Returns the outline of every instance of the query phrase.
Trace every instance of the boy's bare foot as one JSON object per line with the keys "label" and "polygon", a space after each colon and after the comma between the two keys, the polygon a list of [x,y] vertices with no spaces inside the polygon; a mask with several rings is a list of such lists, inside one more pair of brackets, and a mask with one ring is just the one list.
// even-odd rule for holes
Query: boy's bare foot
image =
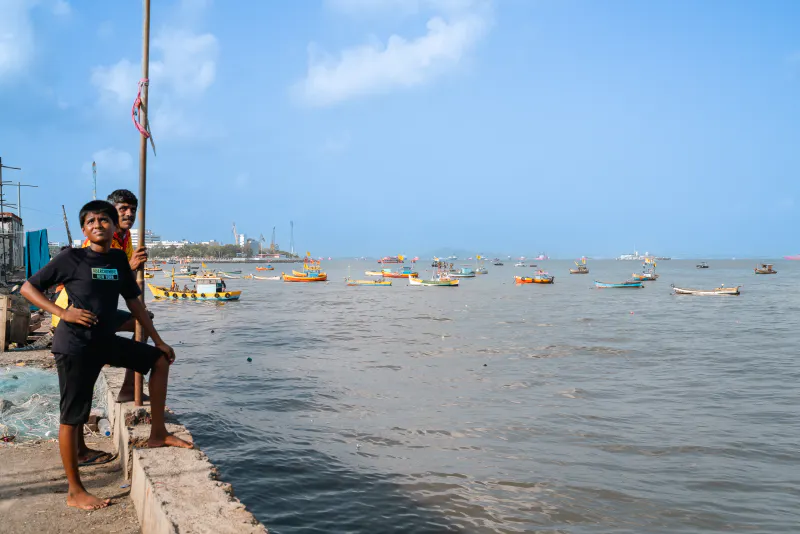
{"label": "boy's bare foot", "polygon": [[185,441],[171,434],[167,434],[164,438],[151,437],[148,441],[148,448],[171,447],[175,447],[191,449],[195,447],[192,443]]}
{"label": "boy's bare foot", "polygon": [[96,510],[107,507],[111,504],[111,500],[109,499],[102,500],[84,491],[79,493],[71,494],[68,493],[67,500],[67,505],[71,507],[75,507],[83,510],[90,511]]}
{"label": "boy's bare foot", "polygon": [[[134,392],[133,388],[129,389],[121,389],[118,395],[116,402],[120,403],[127,402],[134,402]],[[149,401],[150,397],[143,392],[142,395],[142,401]]]}

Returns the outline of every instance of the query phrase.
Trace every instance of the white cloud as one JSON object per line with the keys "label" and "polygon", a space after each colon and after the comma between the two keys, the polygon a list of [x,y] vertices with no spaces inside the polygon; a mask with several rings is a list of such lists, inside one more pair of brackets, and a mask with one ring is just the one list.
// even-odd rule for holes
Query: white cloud
{"label": "white cloud", "polygon": [[312,106],[327,106],[360,96],[387,92],[395,88],[411,87],[425,84],[458,65],[487,32],[490,24],[490,4],[484,0],[412,0],[408,3],[397,0],[387,0],[372,2],[365,0],[328,0],[331,6],[347,13],[356,12],[360,9],[387,10],[397,7],[413,12],[434,10],[439,14],[428,20],[425,35],[410,39],[397,35],[390,36],[385,44],[375,43],[345,49],[335,56],[319,50],[315,44],[309,45],[309,63],[306,77],[292,88],[302,102]]}
{"label": "white cloud", "polygon": [[91,175],[92,171],[92,162],[96,162],[98,173],[113,174],[121,174],[130,171],[133,167],[133,159],[130,153],[111,147],[96,152],[92,154],[92,160],[84,163],[82,167],[83,173]]}
{"label": "white cloud", "polygon": [[0,83],[4,80],[8,80],[24,71],[33,55],[34,47],[34,33],[29,11],[33,4],[31,0],[1,0],[0,5]]}
{"label": "white cloud", "polygon": [[[218,51],[218,42],[215,36],[209,33],[198,34],[180,29],[164,29],[156,34],[151,43],[151,59],[149,72],[150,88],[150,113],[148,117],[155,138],[175,136],[186,137],[202,133],[202,129],[195,123],[189,106],[198,102],[215,80]],[[92,68],[91,82],[100,92],[102,101],[115,107],[132,105],[141,75],[141,65],[124,58],[112,65]]]}

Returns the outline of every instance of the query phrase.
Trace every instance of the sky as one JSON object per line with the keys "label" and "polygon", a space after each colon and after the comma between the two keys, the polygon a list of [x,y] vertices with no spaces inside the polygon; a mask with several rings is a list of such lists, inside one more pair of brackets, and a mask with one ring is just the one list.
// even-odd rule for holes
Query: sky
{"label": "sky", "polygon": [[[800,251],[800,2],[718,0],[665,2],[545,0],[325,0],[246,2],[158,0],[152,6],[149,109],[156,154],[147,154],[147,224],[165,239],[233,241],[232,223],[250,238],[277,232],[278,245],[289,247],[289,221],[293,219],[296,250],[323,256],[422,254],[449,248],[523,255],[545,252],[555,257],[607,257],[637,250],[678,257],[775,257]],[[4,179],[40,186],[21,190],[26,230],[47,228],[52,241],[66,241],[60,207],[64,204],[75,236],[78,210],[92,195],[91,161],[96,161],[98,198],[119,187],[138,191],[140,137],[130,118],[141,74],[143,3],[54,0],[0,0],[0,158],[23,171],[4,170]],[[6,198],[16,203],[17,188],[6,188]]]}

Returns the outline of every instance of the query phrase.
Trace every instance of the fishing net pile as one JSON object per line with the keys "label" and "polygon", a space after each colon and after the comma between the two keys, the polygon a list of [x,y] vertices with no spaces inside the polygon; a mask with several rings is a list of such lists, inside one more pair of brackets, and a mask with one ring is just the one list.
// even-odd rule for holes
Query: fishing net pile
{"label": "fishing net pile", "polygon": [[48,439],[57,437],[59,421],[59,392],[58,379],[55,373],[33,368],[0,368],[0,437],[4,441],[21,441],[39,439]]}

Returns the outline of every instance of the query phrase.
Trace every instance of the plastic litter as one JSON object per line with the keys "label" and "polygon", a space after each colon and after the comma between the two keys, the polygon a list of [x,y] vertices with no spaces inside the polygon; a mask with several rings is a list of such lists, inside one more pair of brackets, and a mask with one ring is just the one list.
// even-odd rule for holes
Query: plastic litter
{"label": "plastic litter", "polygon": [[104,418],[98,421],[98,429],[100,434],[107,437],[111,435],[111,429],[109,421]]}

